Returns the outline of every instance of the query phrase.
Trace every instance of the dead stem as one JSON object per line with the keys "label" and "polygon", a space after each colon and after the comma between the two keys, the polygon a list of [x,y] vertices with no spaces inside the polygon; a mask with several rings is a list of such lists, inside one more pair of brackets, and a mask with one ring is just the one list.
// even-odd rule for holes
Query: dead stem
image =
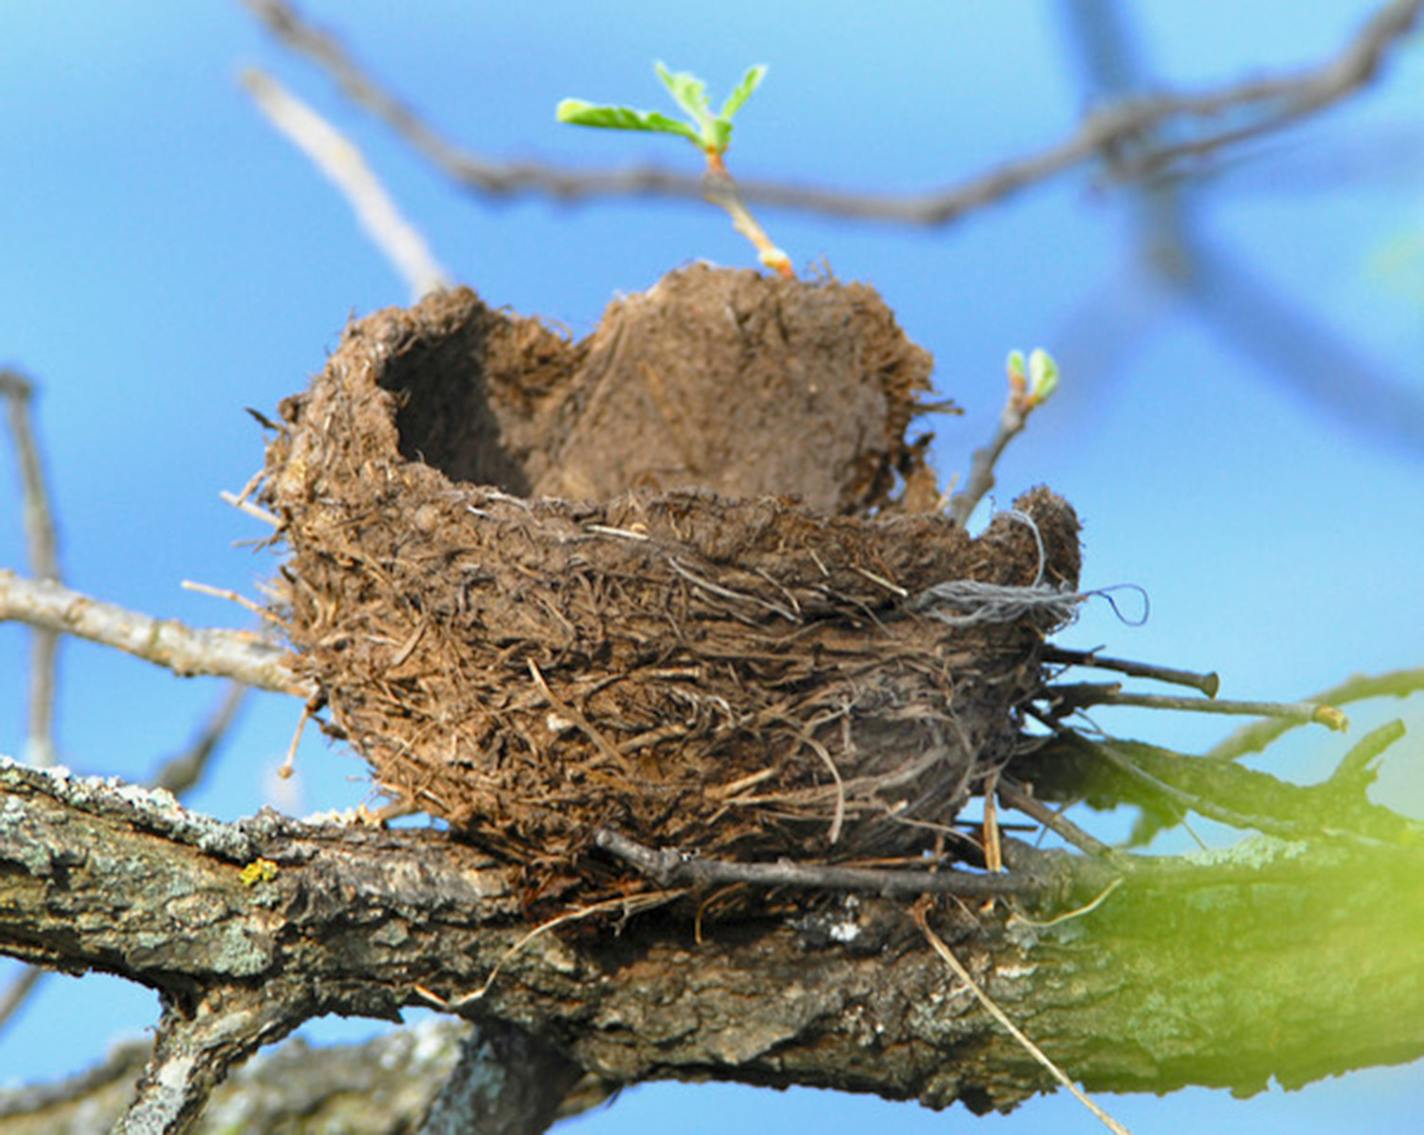
{"label": "dead stem", "polygon": [[1031,817],[1048,829],[1054,832],[1071,845],[1088,854],[1101,857],[1114,857],[1117,853],[1108,845],[1100,841],[1035,798],[1021,786],[1001,779],[998,785],[998,795],[1005,804]]}
{"label": "dead stem", "polygon": [[[1272,717],[1300,723],[1315,723],[1324,725],[1334,731],[1346,731],[1349,719],[1335,706],[1308,702],[1288,703],[1223,699],[1204,699],[1125,692],[1112,686],[1101,687],[1097,690],[1086,690],[1081,685],[1072,689],[1076,705],[1113,705],[1229,715],[1242,715]],[[1047,691],[1053,692],[1058,687],[1050,686]]]}
{"label": "dead stem", "polygon": [[1215,698],[1220,686],[1220,679],[1216,672],[1201,673],[1153,664],[1103,656],[1094,651],[1082,651],[1048,645],[1043,652],[1044,661],[1113,671],[1130,676],[1141,677],[1197,689],[1210,698]]}

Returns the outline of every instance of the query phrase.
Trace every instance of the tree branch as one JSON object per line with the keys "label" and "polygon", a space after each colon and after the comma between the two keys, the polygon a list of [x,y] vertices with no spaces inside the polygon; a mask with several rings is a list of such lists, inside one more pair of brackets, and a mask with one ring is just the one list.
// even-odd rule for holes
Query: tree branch
{"label": "tree branch", "polygon": [[[739,190],[746,201],[839,217],[930,226],[943,225],[1096,158],[1123,142],[1170,123],[1184,124],[1246,110],[1259,115],[1250,125],[1205,132],[1188,142],[1144,154],[1131,170],[1132,176],[1161,173],[1164,166],[1188,155],[1196,156],[1281,127],[1346,97],[1374,77],[1388,52],[1414,25],[1424,0],[1394,0],[1376,13],[1338,55],[1311,69],[1190,94],[1164,93],[1128,98],[1090,114],[1069,138],[942,189],[915,195],[855,193],[739,179]],[[366,74],[336,38],[308,24],[287,0],[242,0],[283,44],[319,64],[353,102],[370,112],[460,186],[483,197],[541,193],[564,201],[630,195],[702,200],[706,191],[701,177],[653,167],[592,171],[534,162],[497,162],[452,144]]]}
{"label": "tree branch", "polygon": [[428,1112],[417,1135],[539,1135],[557,1118],[562,1101],[582,1076],[582,1070],[549,1044],[506,1022],[487,1018],[462,1039],[459,1060]]}
{"label": "tree branch", "polygon": [[165,1006],[152,1053],[136,1088],[134,1098],[113,1130],[115,1135],[178,1135],[192,1130],[215,1088],[233,1067],[266,1043],[280,1039],[302,1022],[288,1012],[285,1002],[291,980],[274,979],[255,987],[241,984],[209,986],[195,1005],[183,1005],[180,998],[164,993]]}
{"label": "tree branch", "polygon": [[[512,1023],[607,1082],[710,1077],[773,1085],[811,1084],[945,1105],[958,1098],[977,1110],[1005,1107],[1052,1085],[927,951],[900,903],[863,897],[779,902],[762,916],[705,925],[703,945],[694,947],[689,913],[667,910],[630,921],[618,935],[589,921],[526,941],[520,874],[439,833],[299,824],[268,813],[226,825],[184,811],[164,795],[0,762],[0,951],[66,971],[105,970],[159,990],[178,1021],[166,1052],[218,1052],[209,1069],[228,1059],[210,1032],[235,1006],[260,1004],[236,1048],[326,1012],[389,1018],[431,989],[454,1000],[503,968],[471,1012]],[[940,932],[979,983],[1067,1072],[1091,1090],[1169,1090],[1190,1083],[1258,1090],[1274,1075],[1289,1086],[1362,1065],[1412,1059],[1424,1052],[1424,991],[1414,979],[1424,895],[1413,883],[1424,861],[1418,846],[1366,846],[1324,841],[1310,848],[1258,838],[1206,860],[1143,864],[1092,911],[1049,927],[1015,919],[1005,899],[975,913],[951,904],[936,917]],[[149,1069],[153,1079],[181,1057],[170,1054]],[[1024,907],[1040,923],[1056,910]]]}
{"label": "tree branch", "polygon": [[286,664],[287,653],[249,633],[223,629],[195,629],[173,620],[156,619],[44,581],[25,579],[8,570],[0,570],[0,621],[14,620],[55,632],[71,634],[112,647],[160,665],[181,676],[212,675],[229,677],[255,687],[310,698],[314,688],[294,675]]}
{"label": "tree branch", "polygon": [[254,68],[242,74],[241,83],[270,123],[304,153],[337,188],[355,212],[363,230],[407,284],[414,303],[428,293],[449,286],[449,276],[435,258],[422,234],[406,219],[354,144],[309,106],[294,96],[273,78]]}

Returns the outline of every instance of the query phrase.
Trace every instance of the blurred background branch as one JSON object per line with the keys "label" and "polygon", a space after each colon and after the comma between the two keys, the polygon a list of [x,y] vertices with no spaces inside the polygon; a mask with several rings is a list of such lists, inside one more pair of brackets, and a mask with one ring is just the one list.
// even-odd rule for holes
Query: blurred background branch
{"label": "blurred background branch", "polygon": [[[1069,138],[937,190],[911,195],[848,192],[738,178],[740,194],[748,201],[842,218],[940,226],[1085,163],[1099,159],[1170,124],[1195,126],[1199,132],[1188,141],[1147,148],[1130,162],[1109,162],[1116,180],[1159,177],[1185,157],[1198,158],[1279,128],[1334,104],[1364,86],[1383,63],[1390,49],[1413,28],[1424,0],[1394,0],[1379,10],[1337,55],[1306,71],[1263,79],[1247,80],[1192,94],[1163,92],[1129,96],[1091,112]],[[427,121],[370,76],[335,36],[310,24],[288,0],[241,0],[286,47],[320,65],[353,103],[368,111],[463,188],[482,196],[540,193],[564,200],[630,195],[702,199],[706,193],[703,178],[661,168],[582,170],[535,162],[503,162],[485,157],[444,138]],[[1230,114],[1254,116],[1246,124],[1212,130],[1210,123]],[[1090,0],[1077,8],[1101,14],[1106,5]]]}
{"label": "blurred background branch", "polygon": [[[32,422],[33,384],[14,370],[4,369],[0,371],[0,394],[6,399],[12,441],[19,468],[25,530],[30,571],[35,579],[60,584],[57,534],[53,510]],[[30,763],[44,766],[57,763],[54,723],[59,633],[52,629],[32,626],[27,729],[26,758]]]}

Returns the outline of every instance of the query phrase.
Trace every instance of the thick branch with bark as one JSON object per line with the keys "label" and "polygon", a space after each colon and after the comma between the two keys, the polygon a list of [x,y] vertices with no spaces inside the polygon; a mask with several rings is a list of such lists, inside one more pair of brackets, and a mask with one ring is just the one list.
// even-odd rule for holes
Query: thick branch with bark
{"label": "thick branch with bark", "polygon": [[[464,1011],[513,1024],[578,1067],[611,1082],[710,1077],[762,1084],[810,1084],[982,1109],[1007,1107],[1050,1086],[1044,1072],[991,1019],[917,934],[902,902],[861,898],[794,902],[788,891],[764,917],[704,925],[697,945],[690,916],[675,907],[634,918],[621,927],[587,923],[529,937],[516,872],[439,833],[303,824],[267,814],[225,825],[183,810],[161,793],[0,764],[0,951],[71,973],[102,969],[159,990],[167,1011],[139,1107],[170,1108],[162,1126],[130,1129],[185,1130],[161,1087],[186,1084],[312,1016],[330,1012],[387,1018],[436,994],[452,1001],[496,978]],[[1004,899],[972,910],[953,901],[933,917],[937,930],[989,994],[1061,1067],[1092,1090],[1169,1090],[1191,1083],[1258,1091],[1272,1075],[1289,1086],[1364,1065],[1410,1060],[1424,1053],[1424,991],[1416,977],[1424,896],[1414,884],[1424,859],[1418,846],[1321,841],[1309,846],[1256,837],[1231,852],[1133,870],[1105,901],[1076,917],[1052,921],[1092,897],[1081,890],[1056,908],[1014,911]],[[1081,859],[1058,854],[1045,859],[1070,880]]]}

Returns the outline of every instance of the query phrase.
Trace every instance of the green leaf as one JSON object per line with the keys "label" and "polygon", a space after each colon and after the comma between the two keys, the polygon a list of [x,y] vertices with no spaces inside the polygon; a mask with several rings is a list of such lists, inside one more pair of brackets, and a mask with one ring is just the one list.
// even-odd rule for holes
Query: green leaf
{"label": "green leaf", "polygon": [[601,128],[646,132],[659,132],[680,135],[700,147],[704,144],[702,136],[687,124],[657,112],[643,111],[624,106],[595,105],[579,99],[566,98],[556,106],[556,118],[558,122]]}
{"label": "green leaf", "polygon": [[655,64],[656,73],[675,101],[700,129],[704,140],[708,137],[711,125],[715,120],[707,100],[705,83],[690,72],[670,72],[661,61]]}
{"label": "green leaf", "polygon": [[1022,351],[1016,349],[1009,352],[1006,361],[1006,370],[1011,378],[1016,376],[1022,379],[1025,369],[1025,360]]}
{"label": "green leaf", "polygon": [[1046,351],[1041,348],[1035,348],[1031,353],[1029,358],[1030,392],[1036,403],[1042,403],[1052,395],[1059,382],[1059,369],[1055,359]]}
{"label": "green leaf", "polygon": [[766,65],[755,65],[748,69],[737,86],[724,102],[718,119],[729,124],[731,119],[760,84],[769,69]]}

